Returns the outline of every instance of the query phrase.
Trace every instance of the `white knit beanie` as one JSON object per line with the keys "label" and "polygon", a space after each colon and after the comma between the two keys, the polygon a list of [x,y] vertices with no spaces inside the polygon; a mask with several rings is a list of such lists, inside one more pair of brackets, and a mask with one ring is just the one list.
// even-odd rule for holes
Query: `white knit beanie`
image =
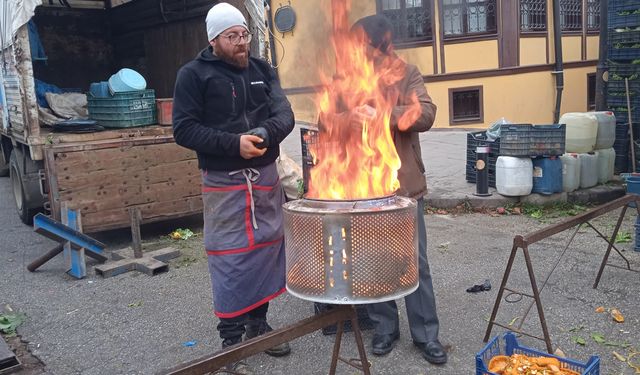
{"label": "white knit beanie", "polygon": [[236,26],[242,26],[248,30],[247,23],[243,14],[236,8],[230,4],[226,3],[220,3],[213,6],[209,11],[206,18],[206,25],[209,42],[215,38],[228,28]]}

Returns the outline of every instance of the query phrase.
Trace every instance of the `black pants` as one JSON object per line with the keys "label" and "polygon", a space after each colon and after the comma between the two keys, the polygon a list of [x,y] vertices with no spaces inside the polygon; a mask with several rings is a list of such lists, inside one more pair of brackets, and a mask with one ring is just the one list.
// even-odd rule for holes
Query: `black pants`
{"label": "black pants", "polygon": [[269,304],[268,302],[242,315],[232,318],[221,318],[217,328],[219,332],[220,336],[223,340],[223,345],[232,345],[241,341],[242,341],[242,336],[245,332],[245,325],[249,319],[250,320],[266,319]]}

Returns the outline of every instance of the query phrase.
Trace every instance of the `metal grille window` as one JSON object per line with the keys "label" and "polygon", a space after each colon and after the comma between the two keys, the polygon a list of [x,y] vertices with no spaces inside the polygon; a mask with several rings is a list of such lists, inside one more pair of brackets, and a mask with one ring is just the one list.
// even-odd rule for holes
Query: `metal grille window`
{"label": "metal grille window", "polygon": [[402,42],[428,40],[432,40],[431,13],[431,9],[427,0],[378,0],[378,7],[381,11],[392,23],[394,28],[393,33],[395,42]]}
{"label": "metal grille window", "polygon": [[580,31],[582,28],[582,6],[583,0],[560,0],[560,13],[561,27],[562,31]]}
{"label": "metal grille window", "polygon": [[497,16],[496,0],[442,0],[443,16],[443,27],[445,37],[464,36],[478,34],[491,34],[497,31],[497,24],[496,20]]}
{"label": "metal grille window", "polygon": [[586,7],[587,30],[600,30],[600,0],[587,0]]}
{"label": "metal grille window", "polygon": [[520,0],[520,28],[522,32],[535,31],[546,31],[547,27],[547,0]]}
{"label": "metal grille window", "polygon": [[449,89],[450,113],[450,124],[473,123],[483,122],[483,101],[482,86],[475,86],[477,87],[472,87]]}

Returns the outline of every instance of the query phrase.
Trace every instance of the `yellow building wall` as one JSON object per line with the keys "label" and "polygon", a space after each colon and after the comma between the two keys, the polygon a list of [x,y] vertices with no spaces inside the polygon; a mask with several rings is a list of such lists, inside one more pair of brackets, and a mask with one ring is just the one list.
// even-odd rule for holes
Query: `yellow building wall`
{"label": "yellow building wall", "polygon": [[545,37],[529,37],[525,38],[520,38],[520,66],[547,64],[547,55],[546,51],[547,47]]}
{"label": "yellow building wall", "polygon": [[582,36],[562,36],[562,54],[564,62],[578,61],[582,60]]}
{"label": "yellow building wall", "polygon": [[[333,49],[327,36],[331,34],[332,27],[331,16],[331,0],[318,0],[314,1],[302,0],[291,0],[291,6],[296,10],[296,25],[293,31],[283,35],[274,29],[276,50],[277,65],[282,87],[287,88],[312,86],[321,83],[321,71],[328,77],[332,76],[335,63],[333,55]],[[275,6],[271,14],[275,14],[276,8]]]}
{"label": "yellow building wall", "polygon": [[565,91],[563,94],[562,100],[561,113],[572,112],[583,112],[588,111],[587,96],[587,74],[596,72],[596,66],[591,67],[568,69],[565,70]]}
{"label": "yellow building wall", "polygon": [[587,60],[597,60],[599,57],[599,36],[587,36],[586,45],[586,50],[587,54],[586,56]]}
{"label": "yellow building wall", "polygon": [[488,40],[484,41],[469,42],[445,45],[444,50],[446,73],[469,71],[492,69],[496,69],[499,67],[498,54],[498,42],[495,40]]}
{"label": "yellow building wall", "polygon": [[420,70],[423,75],[429,75],[434,74],[433,52],[433,48],[430,46],[417,48],[395,50],[397,54],[406,61],[417,66]]}

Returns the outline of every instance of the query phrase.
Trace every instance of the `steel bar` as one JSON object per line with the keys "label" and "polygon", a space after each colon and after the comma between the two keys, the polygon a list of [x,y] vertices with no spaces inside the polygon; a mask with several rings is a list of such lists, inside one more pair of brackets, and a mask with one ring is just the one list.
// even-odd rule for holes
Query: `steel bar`
{"label": "steel bar", "polygon": [[546,340],[542,337],[530,334],[526,332],[522,331],[517,328],[515,328],[512,326],[501,324],[496,322],[494,325],[501,327],[513,332],[542,341]]}
{"label": "steel bar", "polygon": [[[626,257],[615,245],[615,239],[617,236],[617,231],[615,231],[612,235],[611,239],[607,239],[603,234],[589,222],[585,223],[590,226],[595,232],[609,244],[612,248],[614,250],[622,257],[626,264],[628,270],[632,270],[631,265],[629,261]],[[624,212],[620,215],[624,217]]]}
{"label": "steel bar", "polygon": [[64,244],[58,244],[58,245],[46,253],[29,264],[27,268],[30,272],[34,272],[41,266],[62,252],[64,248]]}
{"label": "steel bar", "polygon": [[[604,268],[608,262],[608,259],[611,251],[612,245],[610,242],[609,245],[602,260],[596,279],[593,285],[593,288],[596,289],[600,281]],[[625,212],[626,214],[627,205],[625,205],[620,214],[612,235],[614,239],[618,232],[624,218]],[[638,201],[636,199],[636,206],[638,205]]]}
{"label": "steel bar", "polygon": [[527,293],[517,290],[512,289],[507,287],[506,287],[503,289],[510,292],[513,294],[515,294],[528,297],[530,298],[534,298],[535,297],[531,294]]}
{"label": "steel bar", "polygon": [[514,242],[508,262],[503,276],[500,288],[496,297],[496,300],[485,335],[483,341],[488,343],[494,323],[496,325],[495,321],[502,297],[504,293],[505,287],[509,277],[511,270],[517,251],[518,247],[516,243],[516,239],[514,237]]}
{"label": "steel bar", "polygon": [[[357,323],[357,313],[353,305],[342,305],[326,311],[318,315],[304,319],[294,324],[265,334],[243,342],[216,353],[180,365],[172,369],[163,371],[158,374],[185,375],[198,375],[209,372],[213,372],[229,363],[232,363],[262,352],[272,347],[306,335],[329,325],[340,324],[347,320],[351,320],[354,332],[360,333]],[[369,367],[365,365],[365,375],[369,374]],[[361,359],[362,363],[367,364],[366,357]],[[338,335],[335,342],[338,342]]]}
{"label": "steel bar", "polygon": [[583,223],[615,209],[625,206],[629,203],[635,201],[640,201],[640,196],[632,194],[627,194],[622,197],[604,204],[582,214],[569,218],[558,223],[547,227],[535,232],[522,236],[516,236],[519,240],[520,247],[526,243],[530,245],[534,243],[570,228],[578,224]]}
{"label": "steel bar", "polygon": [[337,330],[334,345],[331,364],[329,372],[329,375],[335,375],[338,361],[339,357],[341,343],[344,326],[344,321],[337,322]]}
{"label": "steel bar", "polygon": [[[575,230],[565,246],[562,252],[556,261],[554,265],[547,275],[538,293],[542,293],[548,281],[555,270],[577,234],[582,226],[582,224],[578,224]],[[518,329],[521,329],[531,309],[536,302],[534,296],[534,301],[531,302],[522,317],[518,326]]]}
{"label": "steel bar", "polygon": [[540,293],[537,286],[534,272],[528,249],[528,247],[524,247],[523,251],[531,284],[532,290],[534,294],[537,309],[543,332],[544,338],[546,345],[548,353],[553,353],[551,342],[542,305],[542,302],[540,298]]}

